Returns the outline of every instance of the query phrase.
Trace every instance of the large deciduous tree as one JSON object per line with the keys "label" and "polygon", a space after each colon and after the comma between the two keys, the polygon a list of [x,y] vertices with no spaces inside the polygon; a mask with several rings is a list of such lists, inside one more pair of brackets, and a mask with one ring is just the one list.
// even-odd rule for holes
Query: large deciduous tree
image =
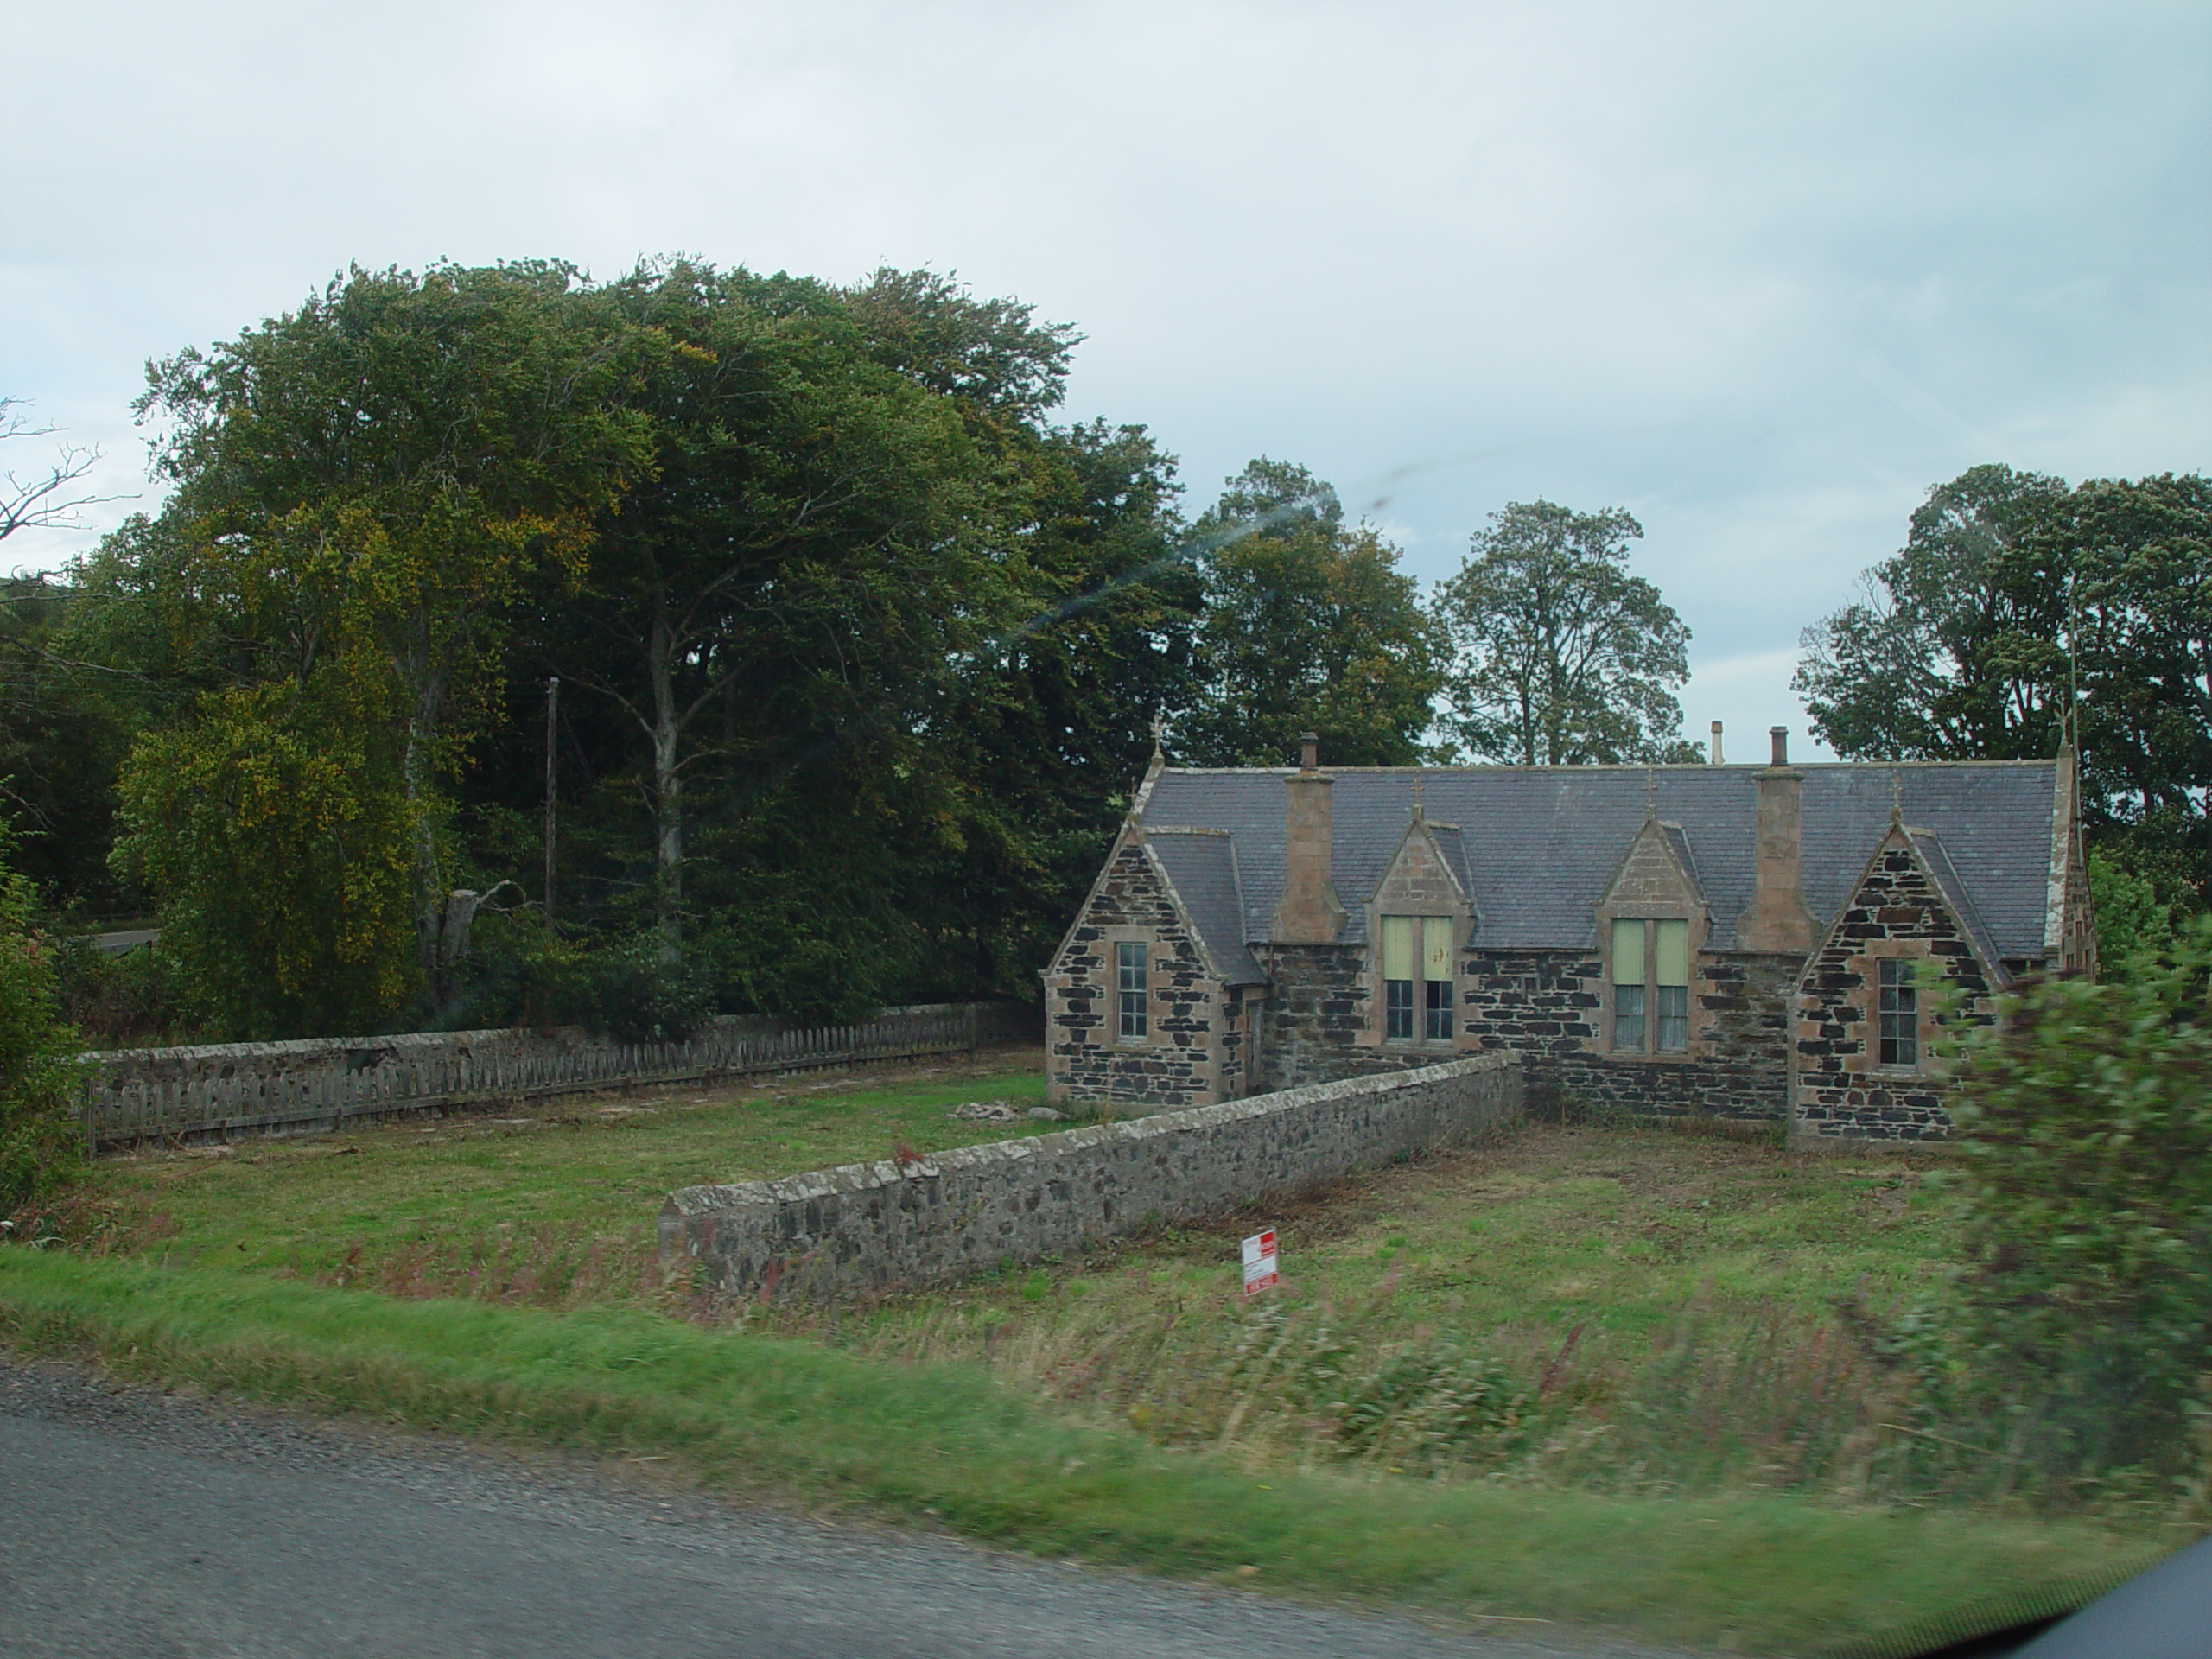
{"label": "large deciduous tree", "polygon": [[[364,765],[388,766],[404,811],[417,974],[440,1001],[453,945],[444,936],[450,868],[442,826],[447,780],[491,701],[509,607],[530,586],[579,572],[599,517],[651,462],[643,418],[620,398],[641,340],[613,336],[577,298],[575,273],[559,264],[528,264],[482,269],[437,266],[423,276],[354,270],[297,309],[204,353],[192,349],[152,366],[139,413],[167,420],[158,464],[177,488],[163,514],[188,553],[185,594],[204,610],[212,601],[257,648],[257,673],[308,690],[298,709],[344,713],[332,741],[343,753],[353,731],[391,735],[359,746]],[[211,762],[238,750],[222,704],[200,732]],[[147,800],[155,781],[143,777],[128,788]]]}
{"label": "large deciduous tree", "polygon": [[1336,492],[1301,466],[1261,458],[1249,464],[1193,526],[1192,542],[1205,589],[1205,610],[1195,645],[1196,684],[1190,707],[1173,724],[1179,760],[1205,766],[1277,766],[1294,756],[1301,731],[1315,731],[1332,766],[1415,765],[1431,754],[1425,742],[1441,676],[1441,643],[1412,578],[1396,569],[1400,552],[1370,524],[1346,525]]}
{"label": "large deciduous tree", "polygon": [[2196,474],[2088,481],[2069,489],[2063,480],[1991,464],[1936,487],[1912,516],[1904,548],[1866,573],[1862,598],[1806,631],[1796,682],[1822,737],[1846,759],[1999,759],[2049,756],[2070,739],[2081,756],[2085,811],[2109,854],[2168,886],[2177,869],[2201,888],[2212,876],[2212,481]]}
{"label": "large deciduous tree", "polygon": [[2073,563],[2069,538],[2054,532],[2068,515],[2069,489],[2063,480],[1984,465],[1936,488],[1911,517],[1904,547],[1861,576],[1862,596],[1802,633],[1803,658],[1794,681],[1821,737],[1840,755],[1854,759],[2001,759],[2049,755],[2056,747],[2069,686],[2064,637]]}
{"label": "large deciduous tree", "polygon": [[1630,545],[1643,534],[1637,519],[1622,509],[1586,514],[1541,499],[1508,505],[1471,537],[1471,553],[1437,595],[1453,654],[1446,688],[1454,734],[1477,760],[1526,766],[1696,760],[1700,753],[1679,737],[1681,711],[1675,693],[1688,677],[1688,629],[1652,583],[1628,571]]}
{"label": "large deciduous tree", "polygon": [[956,834],[944,839],[916,894],[948,973],[943,990],[967,986],[1025,996],[1104,852],[1152,750],[1154,721],[1187,702],[1201,594],[1197,574],[1180,553],[1173,462],[1141,428],[1095,422],[1046,433],[1029,460],[1030,515],[1021,541],[1028,586],[1024,618],[958,665],[945,719],[936,728],[957,781]]}
{"label": "large deciduous tree", "polygon": [[1025,587],[1014,533],[1027,493],[1020,470],[1001,465],[991,419],[1001,400],[1020,414],[1065,372],[1065,340],[1010,302],[973,302],[938,278],[880,273],[856,292],[682,263],[644,269],[598,296],[613,315],[666,344],[629,395],[651,423],[654,464],[603,524],[578,614],[620,646],[602,671],[574,671],[622,708],[645,739],[654,823],[654,924],[672,961],[683,935],[686,780],[705,765],[728,786],[766,807],[791,766],[826,743],[914,731],[953,661],[1020,614]]}

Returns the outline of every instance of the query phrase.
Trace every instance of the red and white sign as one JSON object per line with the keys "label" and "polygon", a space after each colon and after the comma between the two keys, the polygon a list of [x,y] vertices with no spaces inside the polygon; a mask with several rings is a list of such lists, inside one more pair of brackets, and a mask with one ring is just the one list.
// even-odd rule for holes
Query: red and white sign
{"label": "red and white sign", "polygon": [[1243,1294],[1249,1297],[1277,1284],[1279,1278],[1276,1234],[1273,1229],[1243,1240],[1242,1246]]}

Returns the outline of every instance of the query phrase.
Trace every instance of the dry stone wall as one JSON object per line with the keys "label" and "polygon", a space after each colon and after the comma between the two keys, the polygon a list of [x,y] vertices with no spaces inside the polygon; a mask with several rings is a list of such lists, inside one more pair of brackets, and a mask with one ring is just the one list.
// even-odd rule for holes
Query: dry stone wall
{"label": "dry stone wall", "polygon": [[981,1045],[1033,1038],[1033,1013],[1013,1003],[921,1005],[886,1010],[874,1020],[843,1027],[790,1031],[766,1019],[721,1018],[685,1042],[620,1043],[576,1031],[489,1030],[102,1052],[83,1055],[83,1116],[91,1144],[335,1128],[346,1121],[606,1089],[959,1052]]}
{"label": "dry stone wall", "polygon": [[769,1182],[686,1188],[669,1197],[658,1222],[662,1262],[673,1268],[690,1261],[713,1286],[731,1293],[823,1299],[938,1282],[1123,1236],[1153,1221],[1191,1220],[1424,1148],[1465,1142],[1487,1126],[1518,1119],[1522,1108],[1518,1058],[1489,1054],[1391,1076],[1345,1080],[1113,1123],[948,1151],[922,1160],[849,1166]]}

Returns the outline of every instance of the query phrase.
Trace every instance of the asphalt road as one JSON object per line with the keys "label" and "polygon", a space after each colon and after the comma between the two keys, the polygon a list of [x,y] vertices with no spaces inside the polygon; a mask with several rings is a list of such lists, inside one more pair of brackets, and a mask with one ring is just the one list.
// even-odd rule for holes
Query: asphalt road
{"label": "asphalt road", "polygon": [[739,1505],[671,1491],[586,1463],[512,1458],[477,1447],[119,1386],[92,1370],[0,1357],[0,1654],[10,1659],[232,1659],[529,1655],[533,1659],[905,1659],[905,1656],[1116,1656],[1118,1659],[1522,1659],[1600,1652],[1554,1626],[1501,1624],[1497,1638],[1431,1629],[1406,1619],[1326,1609],[997,1554],[947,1538]]}

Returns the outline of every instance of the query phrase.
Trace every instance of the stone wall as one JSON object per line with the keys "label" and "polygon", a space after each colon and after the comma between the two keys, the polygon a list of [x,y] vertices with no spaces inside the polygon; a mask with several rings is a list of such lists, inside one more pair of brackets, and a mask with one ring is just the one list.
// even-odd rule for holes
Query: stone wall
{"label": "stone wall", "polygon": [[1707,954],[1694,959],[1692,1046],[1683,1057],[1611,1058],[1601,1051],[1604,991],[1601,963],[1583,952],[1474,953],[1465,962],[1462,982],[1463,1031],[1486,1049],[1510,1049],[1525,1056],[1531,1110],[1546,1113],[1567,1103],[1637,1114],[1779,1121],[1789,1113],[1789,1000],[1799,968],[1787,957]]}
{"label": "stone wall", "polygon": [[1303,946],[1279,944],[1267,947],[1263,961],[1274,978],[1262,1016],[1258,1077],[1263,1087],[1279,1090],[1338,1078],[1382,1074],[1433,1065],[1453,1057],[1450,1045],[1380,1046],[1371,1039],[1377,1022],[1363,952],[1354,945]]}
{"label": "stone wall", "polygon": [[334,1128],[347,1120],[624,1086],[959,1052],[982,1044],[1034,1039],[1034,1013],[1014,1003],[926,1004],[885,1010],[874,1021],[798,1031],[766,1019],[721,1018],[685,1042],[620,1043],[573,1029],[550,1033],[502,1029],[99,1052],[81,1056],[86,1132],[93,1143]]}
{"label": "stone wall", "polygon": [[[1686,1058],[1612,1058],[1600,1051],[1604,1004],[1602,965],[1590,952],[1495,951],[1475,947],[1461,957],[1457,1043],[1462,1051],[1510,1052],[1523,1058],[1530,1109],[1547,1113],[1566,1103],[1632,1113],[1781,1122],[1789,1113],[1789,998],[1799,969],[1793,958],[1763,956],[1706,956],[1696,958],[1692,1048]],[[1373,1075],[1439,1062],[1443,1045],[1376,1045],[1362,954],[1353,947],[1277,947],[1268,956],[1276,977],[1261,1057],[1261,1076],[1269,1087],[1284,1088],[1333,1077]]]}
{"label": "stone wall", "polygon": [[[1219,1049],[1224,1039],[1220,995],[1191,930],[1171,899],[1167,884],[1140,841],[1121,844],[1061,953],[1046,974],[1048,1094],[1055,1100],[1162,1107],[1188,1106],[1216,1101],[1223,1096]],[[1147,1035],[1141,1039],[1119,1039],[1114,944],[1127,938],[1146,942],[1150,969]]]}
{"label": "stone wall", "polygon": [[1990,986],[1969,943],[1904,835],[1894,830],[1807,969],[1793,1020],[1796,1075],[1790,1125],[1792,1141],[1800,1144],[1838,1138],[1898,1141],[1946,1140],[1953,1128],[1946,1104],[1951,1087],[1930,1051],[1938,1038],[1930,990],[1921,990],[1921,1065],[1916,1070],[1887,1070],[1878,1065],[1875,1011],[1878,960],[1891,955],[1934,964],[1948,990],[1962,997],[1965,1018],[1988,1018]]}
{"label": "stone wall", "polygon": [[856,1165],[770,1182],[687,1188],[671,1194],[661,1211],[658,1241],[664,1266],[696,1262],[712,1284],[729,1293],[825,1298],[943,1281],[984,1269],[1077,1250],[1156,1222],[1194,1219],[1427,1147],[1465,1142],[1486,1126],[1518,1119],[1522,1108],[1520,1067],[1511,1056],[1486,1055],[1389,1077],[1352,1079],[1116,1122],[944,1152],[918,1162]]}

